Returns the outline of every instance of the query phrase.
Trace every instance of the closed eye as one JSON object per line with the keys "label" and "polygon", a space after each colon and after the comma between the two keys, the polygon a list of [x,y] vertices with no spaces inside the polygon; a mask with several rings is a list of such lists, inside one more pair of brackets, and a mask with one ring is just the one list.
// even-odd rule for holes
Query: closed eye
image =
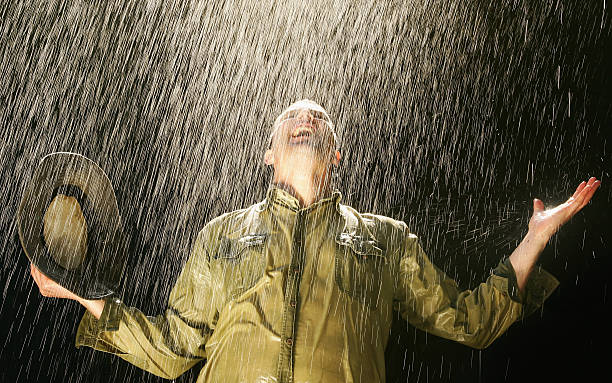
{"label": "closed eye", "polygon": [[[323,112],[315,110],[309,110],[309,112],[313,117],[313,119],[318,120],[320,120],[326,123],[331,124],[331,122],[329,119]],[[287,112],[283,115],[282,115],[280,119],[281,123],[291,119],[295,119],[299,114],[302,110],[292,110]]]}

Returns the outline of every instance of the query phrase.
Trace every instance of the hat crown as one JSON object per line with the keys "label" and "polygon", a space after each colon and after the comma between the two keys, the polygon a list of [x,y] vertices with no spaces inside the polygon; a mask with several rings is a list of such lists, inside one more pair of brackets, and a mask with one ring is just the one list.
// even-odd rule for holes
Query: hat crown
{"label": "hat crown", "polygon": [[87,224],[80,205],[75,197],[58,194],[53,199],[49,205],[43,217],[43,236],[49,253],[56,263],[66,269],[70,270],[78,268],[83,262],[87,253]]}

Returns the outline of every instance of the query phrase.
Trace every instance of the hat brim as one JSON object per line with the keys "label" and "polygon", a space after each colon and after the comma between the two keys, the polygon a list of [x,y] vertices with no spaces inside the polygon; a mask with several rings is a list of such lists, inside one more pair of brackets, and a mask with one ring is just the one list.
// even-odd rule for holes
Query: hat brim
{"label": "hat brim", "polygon": [[[47,276],[75,294],[86,299],[99,299],[109,295],[116,291],[125,266],[125,245],[116,198],[110,181],[101,168],[93,161],[81,155],[73,153],[60,152],[47,155],[41,161],[23,195],[17,214],[18,233],[23,250],[30,261]],[[42,234],[43,217],[58,188],[65,185],[71,185],[81,190],[88,202],[84,214],[87,222],[88,232],[87,254],[83,263],[75,269],[66,269],[56,263],[49,253]]]}

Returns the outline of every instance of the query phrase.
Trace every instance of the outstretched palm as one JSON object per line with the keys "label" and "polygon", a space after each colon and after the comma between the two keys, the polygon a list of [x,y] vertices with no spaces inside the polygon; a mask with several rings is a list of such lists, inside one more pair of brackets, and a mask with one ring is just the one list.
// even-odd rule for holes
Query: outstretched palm
{"label": "outstretched palm", "polygon": [[538,199],[534,199],[533,207],[534,211],[529,223],[529,230],[535,234],[546,238],[550,238],[564,224],[568,221],[590,201],[594,193],[602,182],[592,176],[587,182],[583,181],[577,188],[573,195],[565,202],[553,208],[545,210],[543,202]]}

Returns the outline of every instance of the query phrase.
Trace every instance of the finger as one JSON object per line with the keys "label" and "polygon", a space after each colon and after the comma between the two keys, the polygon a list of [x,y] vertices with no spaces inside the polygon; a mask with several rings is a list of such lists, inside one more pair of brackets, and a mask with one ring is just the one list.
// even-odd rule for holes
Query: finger
{"label": "finger", "polygon": [[37,269],[31,263],[30,268],[30,272],[33,279],[37,286],[38,287],[40,286],[40,282],[39,284]]}
{"label": "finger", "polygon": [[592,177],[587,184],[577,197],[575,201],[574,208],[572,211],[572,215],[575,214],[583,208],[591,199],[593,195],[598,188],[601,182],[597,180],[593,181],[594,177]]}
{"label": "finger", "polygon": [[32,266],[31,271],[31,273],[35,281],[39,287],[40,288],[43,282],[43,276],[40,270],[34,266]]}
{"label": "finger", "polygon": [[588,180],[587,185],[592,185],[597,181],[596,177],[592,177]]}
{"label": "finger", "polygon": [[37,269],[34,267],[32,271],[32,275],[33,277],[40,294],[43,296],[46,296],[45,289],[45,284],[41,277],[41,272]]}
{"label": "finger", "polygon": [[591,189],[597,180],[595,177],[591,177],[586,184],[580,191],[576,197],[576,201],[582,201],[588,194],[588,193],[592,191]]}
{"label": "finger", "polygon": [[574,193],[570,198],[571,199],[575,199],[579,193],[583,190],[587,183],[588,182],[582,181],[577,188]]}
{"label": "finger", "polygon": [[34,266],[33,266],[31,271],[33,276],[37,282],[39,285],[42,280],[42,274],[40,270]]}
{"label": "finger", "polygon": [[544,205],[542,201],[536,198],[533,201],[533,208],[534,214],[542,211],[545,209]]}
{"label": "finger", "polygon": [[31,267],[32,272],[32,276],[33,276],[38,287],[41,293],[45,296],[45,292],[47,291],[49,283],[52,280],[44,274],[37,268],[34,266]]}
{"label": "finger", "polygon": [[587,205],[590,201],[592,198],[594,194],[601,184],[601,181],[597,180],[591,186],[584,198],[580,207],[580,209]]}
{"label": "finger", "polygon": [[572,215],[577,213],[584,205],[585,199],[589,193],[592,189],[592,186],[587,184],[583,189],[576,197],[575,199],[571,205],[570,204],[571,208]]}

